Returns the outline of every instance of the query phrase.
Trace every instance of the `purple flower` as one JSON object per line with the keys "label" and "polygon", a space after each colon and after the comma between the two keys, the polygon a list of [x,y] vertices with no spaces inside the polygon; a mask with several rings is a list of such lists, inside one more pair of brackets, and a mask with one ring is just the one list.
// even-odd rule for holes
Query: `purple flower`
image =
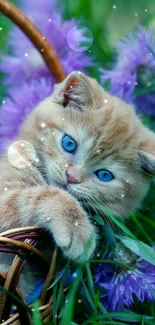
{"label": "purple flower", "polygon": [[20,127],[22,123],[26,117],[36,105],[51,94],[53,87],[52,83],[51,78],[41,78],[38,80],[33,80],[29,83],[25,83],[20,87],[16,88],[12,88],[8,93],[9,97],[5,100],[4,100],[2,105],[0,109],[0,154],[3,154],[4,150],[8,145],[17,135]]}
{"label": "purple flower", "polygon": [[125,307],[131,307],[134,303],[134,299],[137,298],[139,302],[143,303],[145,299],[149,301],[155,300],[155,266],[146,261],[141,258],[137,258],[136,260],[128,261],[130,268],[126,269],[115,264],[105,263],[99,265],[96,272],[95,284],[101,287],[104,293],[100,297],[101,302],[106,305],[108,310],[113,311],[123,311]]}
{"label": "purple flower", "polygon": [[122,41],[118,42],[116,46],[117,61],[114,66],[112,70],[101,69],[102,74],[101,78],[102,82],[109,80],[111,81],[110,88],[111,93],[123,99],[128,102],[133,102],[136,106],[139,111],[147,113],[155,117],[154,99],[155,101],[155,57],[152,51],[154,50],[155,46],[155,41],[152,34],[149,29],[146,33],[141,26],[135,33],[130,33],[128,38],[123,38]]}
{"label": "purple flower", "polygon": [[36,16],[39,14],[40,17],[40,13],[45,12],[43,13],[49,14],[50,11],[56,8],[56,0],[22,0],[19,5],[22,11],[23,10],[26,14],[26,15],[30,17],[31,19],[32,14]]}
{"label": "purple flower", "polygon": [[[44,0],[39,1],[35,0],[32,7],[32,1],[27,1],[23,0],[21,7],[25,12],[42,32],[44,35],[52,45],[59,57],[66,74],[70,73],[73,70],[78,70],[85,71],[85,68],[93,65],[93,61],[91,57],[82,52],[71,49],[76,47],[74,45],[75,39],[68,41],[68,36],[70,31],[78,29],[78,24],[75,20],[71,20],[63,22],[61,13],[52,8],[50,0],[42,1]],[[8,84],[20,84],[24,81],[28,81],[33,78],[47,77],[51,75],[42,58],[41,54],[36,50],[32,44],[18,28],[14,27],[10,33],[9,41],[10,53],[1,58],[1,65],[0,67],[1,71],[7,74],[5,81]],[[85,34],[86,28],[82,28],[75,33],[77,44],[81,44],[87,40]],[[39,50],[43,52],[43,48]]]}

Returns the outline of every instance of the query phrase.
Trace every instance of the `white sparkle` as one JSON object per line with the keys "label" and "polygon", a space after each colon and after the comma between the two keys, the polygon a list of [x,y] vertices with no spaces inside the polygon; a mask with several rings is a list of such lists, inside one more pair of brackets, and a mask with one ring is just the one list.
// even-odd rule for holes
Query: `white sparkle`
{"label": "white sparkle", "polygon": [[150,53],[151,56],[154,54]]}
{"label": "white sparkle", "polygon": [[6,102],[6,100],[4,100],[3,99],[2,104],[5,104]]}
{"label": "white sparkle", "polygon": [[137,18],[137,13],[135,15]]}
{"label": "white sparkle", "polygon": [[87,51],[90,52],[91,52],[91,50]]}
{"label": "white sparkle", "polygon": [[0,27],[0,31],[2,31],[2,27]]}
{"label": "white sparkle", "polygon": [[55,135],[55,132],[52,132],[53,135]]}
{"label": "white sparkle", "polygon": [[37,159],[36,157],[35,162],[38,163],[39,161],[38,157]]}
{"label": "white sparkle", "polygon": [[81,74],[81,71],[78,71],[78,74]]}
{"label": "white sparkle", "polygon": [[129,183],[129,180],[125,181],[128,183]]}
{"label": "white sparkle", "polygon": [[115,6],[114,4],[113,9],[116,9],[116,5]]}
{"label": "white sparkle", "polygon": [[135,82],[135,86],[139,85],[137,84],[139,83]]}
{"label": "white sparkle", "polygon": [[64,301],[67,303],[68,303],[68,300]]}
{"label": "white sparkle", "polygon": [[42,47],[41,52],[44,52],[44,49]]}
{"label": "white sparkle", "polygon": [[73,278],[76,278],[78,275],[77,271],[76,273],[75,271],[72,275]]}
{"label": "white sparkle", "polygon": [[43,128],[47,125],[45,123],[41,123],[41,127]]}
{"label": "white sparkle", "polygon": [[6,191],[9,189],[6,187],[3,189]]}
{"label": "white sparkle", "polygon": [[66,119],[62,118],[62,122],[63,121]]}
{"label": "white sparkle", "polygon": [[100,257],[100,254],[98,252],[97,257]]}
{"label": "white sparkle", "polygon": [[78,299],[78,302],[79,304],[83,302],[82,301],[81,299]]}
{"label": "white sparkle", "polygon": [[44,141],[43,137],[42,139],[41,137],[41,141]]}
{"label": "white sparkle", "polygon": [[105,104],[109,102],[108,101],[107,99],[104,99],[104,102]]}
{"label": "white sparkle", "polygon": [[25,53],[24,56],[27,57],[28,57],[28,53]]}
{"label": "white sparkle", "polygon": [[147,10],[149,9],[145,9],[145,12],[149,11]]}
{"label": "white sparkle", "polygon": [[74,85],[70,85],[69,89],[70,87],[72,90],[73,86]]}
{"label": "white sparkle", "polygon": [[50,221],[51,218],[49,217],[47,217],[47,221]]}
{"label": "white sparkle", "polygon": [[51,22],[51,19],[48,19],[49,22]]}
{"label": "white sparkle", "polygon": [[44,41],[46,39],[44,35],[42,38]]}
{"label": "white sparkle", "polygon": [[65,164],[66,169],[68,166],[68,164]]}
{"label": "white sparkle", "polygon": [[75,226],[78,226],[78,222],[77,223],[76,221]]}
{"label": "white sparkle", "polygon": [[97,153],[100,153],[102,151],[99,149],[97,149]]}
{"label": "white sparkle", "polygon": [[24,143],[21,143],[20,146],[23,147],[24,147]]}
{"label": "white sparkle", "polygon": [[122,199],[125,195],[123,194],[121,195]]}

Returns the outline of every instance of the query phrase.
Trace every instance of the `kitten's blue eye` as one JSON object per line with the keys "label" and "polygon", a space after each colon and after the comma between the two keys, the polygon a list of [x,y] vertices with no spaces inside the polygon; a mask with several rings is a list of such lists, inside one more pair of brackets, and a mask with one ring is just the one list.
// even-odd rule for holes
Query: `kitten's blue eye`
{"label": "kitten's blue eye", "polygon": [[62,139],[62,146],[65,151],[70,153],[74,154],[77,148],[77,146],[78,146],[76,141],[70,136],[66,134],[65,134]]}
{"label": "kitten's blue eye", "polygon": [[102,181],[104,182],[108,182],[112,180],[114,177],[112,173],[107,170],[102,169],[95,172],[95,173],[98,178]]}

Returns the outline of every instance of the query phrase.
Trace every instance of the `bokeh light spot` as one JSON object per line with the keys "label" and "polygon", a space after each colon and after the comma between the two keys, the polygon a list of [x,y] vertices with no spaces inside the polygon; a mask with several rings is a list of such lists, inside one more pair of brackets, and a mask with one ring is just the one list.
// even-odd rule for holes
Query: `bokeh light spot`
{"label": "bokeh light spot", "polygon": [[76,26],[69,31],[67,35],[67,41],[68,45],[73,51],[78,52],[82,52],[86,51],[92,46],[93,40],[93,35],[89,28],[88,28],[84,26]]}
{"label": "bokeh light spot", "polygon": [[8,158],[10,163],[15,167],[20,169],[28,167],[35,161],[36,157],[36,152],[34,147],[30,142],[23,140],[18,140],[20,141],[16,141],[9,146],[8,151]]}

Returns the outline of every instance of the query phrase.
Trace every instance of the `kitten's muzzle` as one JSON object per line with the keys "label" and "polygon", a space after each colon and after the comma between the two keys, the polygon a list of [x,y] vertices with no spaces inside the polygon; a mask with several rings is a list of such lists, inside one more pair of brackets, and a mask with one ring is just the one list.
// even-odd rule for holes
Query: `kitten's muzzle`
{"label": "kitten's muzzle", "polygon": [[73,169],[69,169],[66,171],[67,179],[67,183],[70,184],[76,184],[80,183],[80,180],[78,176],[76,175],[74,175]]}

